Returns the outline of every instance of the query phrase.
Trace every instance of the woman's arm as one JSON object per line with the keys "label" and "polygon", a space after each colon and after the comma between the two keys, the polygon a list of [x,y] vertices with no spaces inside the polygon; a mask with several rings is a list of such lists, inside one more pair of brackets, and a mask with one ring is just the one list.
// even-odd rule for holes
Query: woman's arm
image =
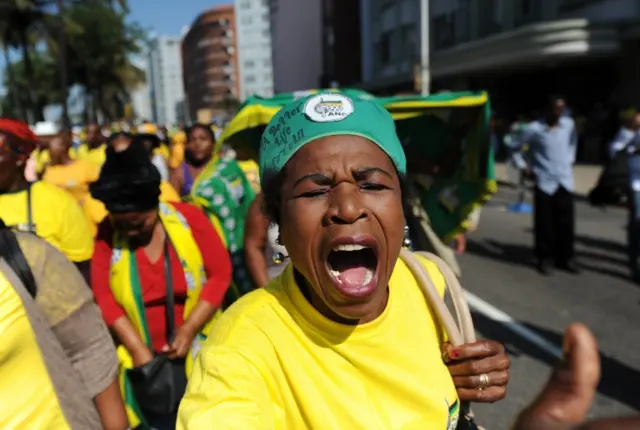
{"label": "woman's arm", "polygon": [[262,198],[260,193],[253,201],[250,206],[245,221],[245,231],[244,246],[245,258],[248,269],[253,279],[257,286],[262,287],[268,284],[269,280],[267,262],[264,253],[268,234],[269,222],[261,210]]}
{"label": "woman's arm", "polygon": [[102,392],[95,397],[94,401],[102,422],[104,430],[111,430],[126,429],[130,428],[124,402],[121,393],[118,379],[116,379]]}
{"label": "woman's arm", "polygon": [[153,359],[153,353],[142,340],[139,334],[127,317],[123,309],[116,301],[110,287],[110,262],[112,251],[110,243],[105,238],[111,234],[106,221],[100,227],[94,249],[94,253],[91,263],[91,285],[97,304],[101,311],[105,322],[113,331],[119,340],[132,356],[135,365],[141,365]]}
{"label": "woman's arm", "polygon": [[118,361],[112,339],[101,317],[100,311],[93,302],[87,302],[81,307],[60,323],[52,328],[74,368],[81,378],[93,399],[105,429],[112,430],[127,429],[129,425],[124,403],[120,392],[118,378]]}

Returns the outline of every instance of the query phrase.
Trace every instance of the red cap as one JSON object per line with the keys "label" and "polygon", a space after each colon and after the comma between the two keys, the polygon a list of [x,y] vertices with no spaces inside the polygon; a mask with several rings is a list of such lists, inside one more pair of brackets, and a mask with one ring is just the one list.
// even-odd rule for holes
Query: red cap
{"label": "red cap", "polygon": [[16,139],[11,139],[9,142],[13,150],[18,152],[24,155],[29,156],[36,146],[37,138],[26,123],[16,120],[5,118],[0,118],[0,133],[4,133],[12,136]]}

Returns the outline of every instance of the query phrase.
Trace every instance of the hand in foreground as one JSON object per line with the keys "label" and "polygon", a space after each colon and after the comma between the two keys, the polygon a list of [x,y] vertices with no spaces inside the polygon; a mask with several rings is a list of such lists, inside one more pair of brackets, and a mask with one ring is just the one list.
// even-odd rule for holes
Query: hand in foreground
{"label": "hand in foreground", "polygon": [[640,416],[629,417],[625,418],[604,419],[583,424],[589,409],[593,401],[600,377],[600,363],[597,343],[591,332],[583,324],[573,324],[567,329],[564,339],[564,358],[536,400],[520,414],[513,430],[628,430],[640,428]]}
{"label": "hand in foreground", "polygon": [[510,360],[502,345],[495,341],[484,340],[455,347],[445,343],[443,357],[453,379],[460,400],[473,402],[492,403],[503,399],[506,395],[507,384],[509,380],[509,374]]}
{"label": "hand in foreground", "polygon": [[171,345],[165,345],[162,352],[167,353],[168,357],[172,359],[177,358],[184,358],[192,344],[192,342],[195,336],[196,332],[189,328],[186,324],[179,328],[173,341]]}

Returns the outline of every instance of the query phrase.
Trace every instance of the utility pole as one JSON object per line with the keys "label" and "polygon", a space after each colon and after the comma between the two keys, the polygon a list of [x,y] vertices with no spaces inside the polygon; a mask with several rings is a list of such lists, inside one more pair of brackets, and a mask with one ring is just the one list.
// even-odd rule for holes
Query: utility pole
{"label": "utility pole", "polygon": [[431,81],[430,62],[430,4],[429,0],[420,0],[420,25],[421,31],[420,44],[421,48],[420,69],[420,79],[421,93],[424,97],[430,94]]}

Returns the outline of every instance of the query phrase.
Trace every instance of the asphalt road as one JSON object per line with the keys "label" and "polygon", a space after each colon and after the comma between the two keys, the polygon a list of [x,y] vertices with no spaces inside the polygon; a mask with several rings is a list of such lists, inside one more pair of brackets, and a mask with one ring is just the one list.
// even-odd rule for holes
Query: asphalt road
{"label": "asphalt road", "polygon": [[[571,322],[580,321],[590,327],[598,339],[602,358],[603,375],[596,401],[590,414],[595,417],[630,414],[640,409],[640,288],[628,280],[625,249],[626,210],[610,209],[604,212],[583,202],[577,202],[577,258],[584,271],[578,276],[558,272],[549,277],[541,277],[533,268],[532,249],[531,215],[508,213],[504,207],[515,199],[515,192],[502,188],[499,193],[483,210],[478,231],[469,235],[467,253],[460,257],[463,274],[463,286],[470,292],[509,315],[536,334],[561,349],[563,331]],[[479,336],[496,339],[505,343],[512,359],[511,378],[507,399],[492,405],[473,405],[478,422],[489,430],[510,428],[518,412],[536,396],[556,362],[549,350],[509,330],[508,326],[481,312],[474,312],[474,319]]]}

